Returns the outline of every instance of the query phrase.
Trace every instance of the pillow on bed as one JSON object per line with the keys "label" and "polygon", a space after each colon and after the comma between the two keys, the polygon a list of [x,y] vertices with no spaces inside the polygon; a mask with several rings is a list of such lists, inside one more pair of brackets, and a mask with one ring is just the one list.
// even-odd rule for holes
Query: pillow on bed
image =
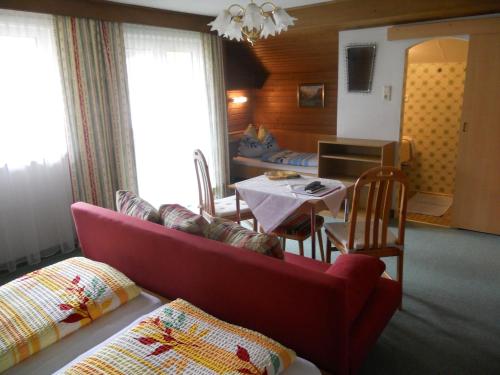
{"label": "pillow on bed", "polygon": [[280,150],[280,148],[275,138],[271,133],[267,133],[264,138],[262,142],[262,145],[264,149],[264,153],[272,152],[276,152]]}
{"label": "pillow on bed", "polygon": [[258,132],[257,137],[260,142],[263,142],[267,134],[269,134],[269,132],[264,126],[260,126]]}
{"label": "pillow on bed", "polygon": [[257,332],[224,322],[181,299],[176,300],[163,306],[144,316],[140,321],[107,342],[102,346],[85,354],[61,370],[65,374],[103,373],[103,367],[110,373],[130,374],[148,372],[195,374],[260,374],[277,375],[286,370],[295,360],[297,354],[279,343]]}
{"label": "pillow on bed", "polygon": [[257,158],[263,155],[265,151],[263,146],[257,138],[247,134],[243,134],[243,135],[240,141],[238,152],[242,156],[253,158]]}
{"label": "pillow on bed", "polygon": [[31,272],[0,287],[0,300],[2,304],[0,318],[0,354],[0,372],[14,365],[100,317],[139,295],[141,290],[123,274],[110,266],[81,257],[74,257],[44,268]]}
{"label": "pillow on bed", "polygon": [[234,222],[219,218],[214,218],[210,224],[205,229],[205,237],[237,247],[243,248],[280,259],[284,259],[284,254],[278,237],[273,234],[259,233],[245,228]]}
{"label": "pillow on bed", "polygon": [[244,132],[244,134],[254,138],[258,138],[257,131],[256,127],[253,125],[251,124],[250,123]]}
{"label": "pillow on bed", "polygon": [[158,210],[149,203],[132,192],[123,190],[116,191],[116,201],[117,211],[124,214],[142,219],[156,223],[160,223],[160,218]]}
{"label": "pillow on bed", "polygon": [[166,204],[161,206],[159,210],[162,224],[166,227],[186,232],[192,234],[202,236],[204,235],[204,230],[208,223],[203,217],[180,205],[176,204]]}

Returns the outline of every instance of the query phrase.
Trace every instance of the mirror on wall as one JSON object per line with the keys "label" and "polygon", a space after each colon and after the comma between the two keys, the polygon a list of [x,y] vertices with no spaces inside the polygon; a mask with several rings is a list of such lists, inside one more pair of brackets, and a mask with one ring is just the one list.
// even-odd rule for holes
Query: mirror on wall
{"label": "mirror on wall", "polygon": [[348,92],[370,93],[372,88],[372,83],[376,51],[376,44],[357,44],[347,46],[345,50],[347,71],[347,86]]}

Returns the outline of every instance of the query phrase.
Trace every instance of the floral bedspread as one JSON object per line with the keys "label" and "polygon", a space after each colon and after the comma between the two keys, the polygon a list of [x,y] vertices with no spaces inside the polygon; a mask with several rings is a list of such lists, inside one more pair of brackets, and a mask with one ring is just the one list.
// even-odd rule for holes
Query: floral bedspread
{"label": "floral bedspread", "polygon": [[139,323],[92,353],[64,370],[64,374],[232,374],[271,375],[278,374],[288,367],[295,359],[295,353],[276,342],[259,333],[230,324],[217,319],[181,299],[177,299],[169,304],[163,306],[149,314]]}
{"label": "floral bedspread", "polygon": [[123,274],[107,265],[81,257],[75,257],[33,272],[0,287],[0,373],[24,359],[57,341],[137,296],[140,292],[139,288]]}

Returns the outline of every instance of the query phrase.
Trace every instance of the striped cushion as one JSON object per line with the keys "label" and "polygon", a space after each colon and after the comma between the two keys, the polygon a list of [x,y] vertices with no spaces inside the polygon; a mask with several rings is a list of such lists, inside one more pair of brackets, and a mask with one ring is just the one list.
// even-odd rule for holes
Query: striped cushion
{"label": "striped cushion", "polygon": [[186,232],[192,234],[202,236],[204,235],[204,230],[208,223],[203,217],[194,213],[190,210],[178,204],[165,204],[160,207],[160,211],[161,223],[166,227]]}
{"label": "striped cushion", "polygon": [[148,202],[144,200],[132,192],[123,190],[116,191],[116,201],[117,211],[124,214],[142,219],[156,223],[160,223],[160,216],[158,211]]}
{"label": "striped cushion", "polygon": [[233,222],[215,217],[212,222],[206,227],[205,236],[210,239],[226,243],[233,246],[255,251],[259,253],[281,259],[285,257],[278,237],[272,234],[258,233],[247,229]]}
{"label": "striped cushion", "polygon": [[[279,236],[288,235],[309,236],[311,231],[310,219],[310,215],[304,214],[292,216],[283,223],[277,228],[273,231]],[[316,215],[315,222],[316,230],[320,229],[324,222],[324,218],[320,215]]]}

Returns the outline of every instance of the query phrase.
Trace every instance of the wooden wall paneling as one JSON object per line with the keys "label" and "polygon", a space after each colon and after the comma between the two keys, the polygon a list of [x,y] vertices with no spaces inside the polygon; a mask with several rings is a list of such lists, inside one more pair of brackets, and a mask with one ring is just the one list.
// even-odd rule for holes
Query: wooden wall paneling
{"label": "wooden wall paneling", "polygon": [[[256,124],[271,128],[306,133],[336,134],[337,98],[338,37],[338,30],[334,28],[323,28],[298,31],[291,29],[286,33],[274,38],[258,42],[253,48],[257,56],[270,74],[262,89],[255,91],[254,120]],[[300,83],[325,83],[325,108],[299,108],[297,100],[297,88]]]}
{"label": "wooden wall paneling", "polygon": [[99,19],[115,22],[119,22],[132,23],[204,32],[209,32],[209,27],[206,25],[214,18],[206,16],[171,11],[132,5],[122,4],[106,1],[96,0],[0,0],[0,8],[43,13],[68,16]]}

